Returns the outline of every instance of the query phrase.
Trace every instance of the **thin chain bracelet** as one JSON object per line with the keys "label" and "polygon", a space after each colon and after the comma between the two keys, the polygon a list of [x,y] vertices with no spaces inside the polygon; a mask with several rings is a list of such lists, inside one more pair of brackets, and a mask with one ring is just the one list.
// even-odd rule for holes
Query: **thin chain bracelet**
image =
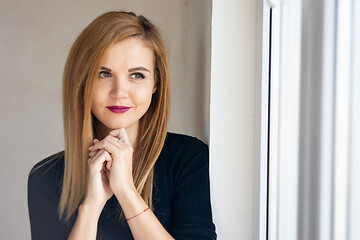
{"label": "thin chain bracelet", "polygon": [[130,218],[126,219],[128,221],[140,215],[150,209],[150,207],[147,207],[146,209],[134,216]]}

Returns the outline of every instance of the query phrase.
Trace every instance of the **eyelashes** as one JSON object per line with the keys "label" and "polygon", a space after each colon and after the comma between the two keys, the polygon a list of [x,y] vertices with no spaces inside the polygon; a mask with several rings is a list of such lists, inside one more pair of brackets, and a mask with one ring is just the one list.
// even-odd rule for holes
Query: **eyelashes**
{"label": "eyelashes", "polygon": [[[132,73],[129,77],[132,79],[138,80],[140,79],[144,79],[145,77],[145,75],[139,72],[134,72],[136,73]],[[98,77],[103,79],[107,78],[111,78],[112,76],[110,72],[106,71],[100,71]]]}
{"label": "eyelashes", "polygon": [[146,77],[141,73],[137,72],[132,74],[131,73],[130,78],[135,79],[143,79]]}
{"label": "eyelashes", "polygon": [[111,77],[111,73],[106,71],[100,71],[99,74],[99,78],[110,78]]}

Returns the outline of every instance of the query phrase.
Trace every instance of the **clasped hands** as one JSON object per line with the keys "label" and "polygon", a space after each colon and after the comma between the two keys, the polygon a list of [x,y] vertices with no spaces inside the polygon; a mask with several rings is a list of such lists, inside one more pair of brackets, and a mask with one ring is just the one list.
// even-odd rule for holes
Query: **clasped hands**
{"label": "clasped hands", "polygon": [[[88,163],[89,167],[87,189],[84,203],[89,204],[101,211],[109,198],[111,198],[114,193],[118,199],[125,191],[133,190],[134,188],[132,173],[132,162],[133,148],[123,127],[112,131],[102,140],[94,139],[94,145],[89,148],[89,158]],[[119,141],[119,139],[123,139],[123,141]]]}

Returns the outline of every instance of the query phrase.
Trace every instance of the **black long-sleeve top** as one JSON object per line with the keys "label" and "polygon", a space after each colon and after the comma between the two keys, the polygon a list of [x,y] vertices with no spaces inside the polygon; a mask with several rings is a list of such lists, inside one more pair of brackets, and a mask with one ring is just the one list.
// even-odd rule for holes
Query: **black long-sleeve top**
{"label": "black long-sleeve top", "polygon": [[[163,149],[154,166],[154,175],[153,198],[154,213],[166,230],[176,239],[216,239],[215,226],[212,220],[212,214],[210,200],[208,146],[196,138],[168,132]],[[36,164],[33,169],[44,163],[49,162],[36,170],[30,172],[28,182],[28,204],[32,239],[67,239],[76,220],[77,212],[73,216],[70,222],[66,224],[59,220],[59,216],[57,210],[61,193],[64,167],[64,152],[62,151],[43,160]],[[133,239],[131,232],[125,220],[120,220],[117,211],[120,205],[114,195],[106,204],[101,214],[98,222],[97,239],[105,240],[116,239]]]}

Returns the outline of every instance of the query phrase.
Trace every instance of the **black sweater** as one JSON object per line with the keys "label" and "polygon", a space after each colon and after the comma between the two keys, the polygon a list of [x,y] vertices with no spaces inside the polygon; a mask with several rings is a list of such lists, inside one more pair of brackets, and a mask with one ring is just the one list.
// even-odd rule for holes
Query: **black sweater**
{"label": "black sweater", "polygon": [[[216,239],[215,227],[213,223],[210,201],[209,178],[208,147],[198,139],[180,134],[168,133],[164,146],[154,168],[154,176],[153,199],[154,213],[166,230],[176,239]],[[34,169],[47,161],[45,165],[30,173],[28,181],[28,202],[32,239],[67,239],[76,219],[76,212],[68,225],[59,220],[57,210],[61,192],[64,167],[64,152],[62,151],[43,160],[35,165]],[[117,211],[119,204],[114,195],[105,205],[98,222],[97,239],[133,239],[126,221],[120,220]]]}

